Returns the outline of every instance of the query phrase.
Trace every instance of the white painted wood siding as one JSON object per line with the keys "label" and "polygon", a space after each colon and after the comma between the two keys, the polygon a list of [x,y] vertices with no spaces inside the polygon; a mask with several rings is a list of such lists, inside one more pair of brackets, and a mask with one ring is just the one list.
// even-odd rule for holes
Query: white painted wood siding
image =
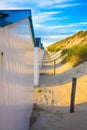
{"label": "white painted wood siding", "polygon": [[[30,29],[30,25],[28,19],[23,20],[15,24],[2,28],[0,28],[0,130],[28,130],[29,126],[29,119],[32,111],[33,103],[33,92],[34,80],[33,76],[34,72],[34,48],[32,37]],[[3,55],[1,54],[3,51]]]}

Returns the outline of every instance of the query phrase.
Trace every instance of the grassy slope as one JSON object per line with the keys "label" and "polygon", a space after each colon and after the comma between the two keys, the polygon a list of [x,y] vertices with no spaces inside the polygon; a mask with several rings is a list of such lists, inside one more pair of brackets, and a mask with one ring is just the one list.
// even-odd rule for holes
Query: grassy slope
{"label": "grassy slope", "polygon": [[62,60],[63,58],[62,63],[70,62],[73,66],[79,65],[78,64],[83,62],[87,60],[87,43],[83,43],[85,44],[81,44],[75,45],[69,48],[63,49],[61,53],[62,58]]}
{"label": "grassy slope", "polygon": [[61,52],[61,56],[63,60],[62,59],[62,63],[66,63],[69,62],[74,66],[78,65],[78,64],[83,62],[87,60],[87,31],[81,31],[77,33],[72,36],[69,37],[64,39],[65,40],[62,40],[51,45],[46,48],[51,52],[56,52],[60,50],[62,50]]}
{"label": "grassy slope", "polygon": [[71,36],[66,38],[51,45],[47,47],[48,51],[52,52],[56,52],[64,48],[72,46],[72,45],[84,43],[87,41],[87,31],[81,31]]}

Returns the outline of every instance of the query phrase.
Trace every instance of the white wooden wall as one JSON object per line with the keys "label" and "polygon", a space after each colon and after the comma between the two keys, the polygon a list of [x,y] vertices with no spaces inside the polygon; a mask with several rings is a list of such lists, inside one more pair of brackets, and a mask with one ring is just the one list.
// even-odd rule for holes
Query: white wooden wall
{"label": "white wooden wall", "polygon": [[[34,63],[34,47],[30,29],[30,25],[28,19],[26,19],[22,21],[13,25],[8,26],[3,28],[0,28],[0,130],[28,130],[29,126],[29,119],[32,111],[33,103],[33,89],[34,83],[33,79]],[[3,55],[1,54],[3,51]]]}
{"label": "white wooden wall", "polygon": [[34,50],[34,86],[39,86],[39,72],[40,74],[39,69],[39,47],[35,47]]}
{"label": "white wooden wall", "polygon": [[40,78],[40,74],[42,65],[42,61],[44,53],[44,50],[40,49],[39,47],[35,47],[34,50],[34,85],[35,87],[40,85],[40,80],[39,82]]}
{"label": "white wooden wall", "polygon": [[43,50],[39,48],[39,67],[41,71],[43,57],[44,53],[44,50]]}

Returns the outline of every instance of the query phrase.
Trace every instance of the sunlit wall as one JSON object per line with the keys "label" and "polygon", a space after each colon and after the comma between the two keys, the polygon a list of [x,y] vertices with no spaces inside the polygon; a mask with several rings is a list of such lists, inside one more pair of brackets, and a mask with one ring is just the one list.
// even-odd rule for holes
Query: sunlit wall
{"label": "sunlit wall", "polygon": [[39,50],[39,68],[41,72],[42,62],[44,53],[44,49],[43,51],[40,47]]}
{"label": "sunlit wall", "polygon": [[29,20],[30,19],[24,19],[24,20],[14,24],[1,28],[0,29],[0,130],[28,130],[29,126],[29,119],[32,111],[33,103],[33,89],[34,83],[33,79],[33,74],[34,68],[33,70],[34,60],[34,47]]}

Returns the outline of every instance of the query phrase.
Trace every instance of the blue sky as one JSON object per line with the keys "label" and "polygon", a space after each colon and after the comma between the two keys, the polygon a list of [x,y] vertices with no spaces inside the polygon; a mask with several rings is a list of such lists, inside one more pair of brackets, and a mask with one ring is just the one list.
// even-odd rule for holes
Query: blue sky
{"label": "blue sky", "polygon": [[37,37],[41,37],[42,41],[42,42],[44,45],[45,46],[49,45],[64,38],[69,36],[81,30],[87,30],[87,1],[85,0],[1,0],[0,3],[0,9],[31,9],[32,11],[32,15],[34,30],[36,38]]}

